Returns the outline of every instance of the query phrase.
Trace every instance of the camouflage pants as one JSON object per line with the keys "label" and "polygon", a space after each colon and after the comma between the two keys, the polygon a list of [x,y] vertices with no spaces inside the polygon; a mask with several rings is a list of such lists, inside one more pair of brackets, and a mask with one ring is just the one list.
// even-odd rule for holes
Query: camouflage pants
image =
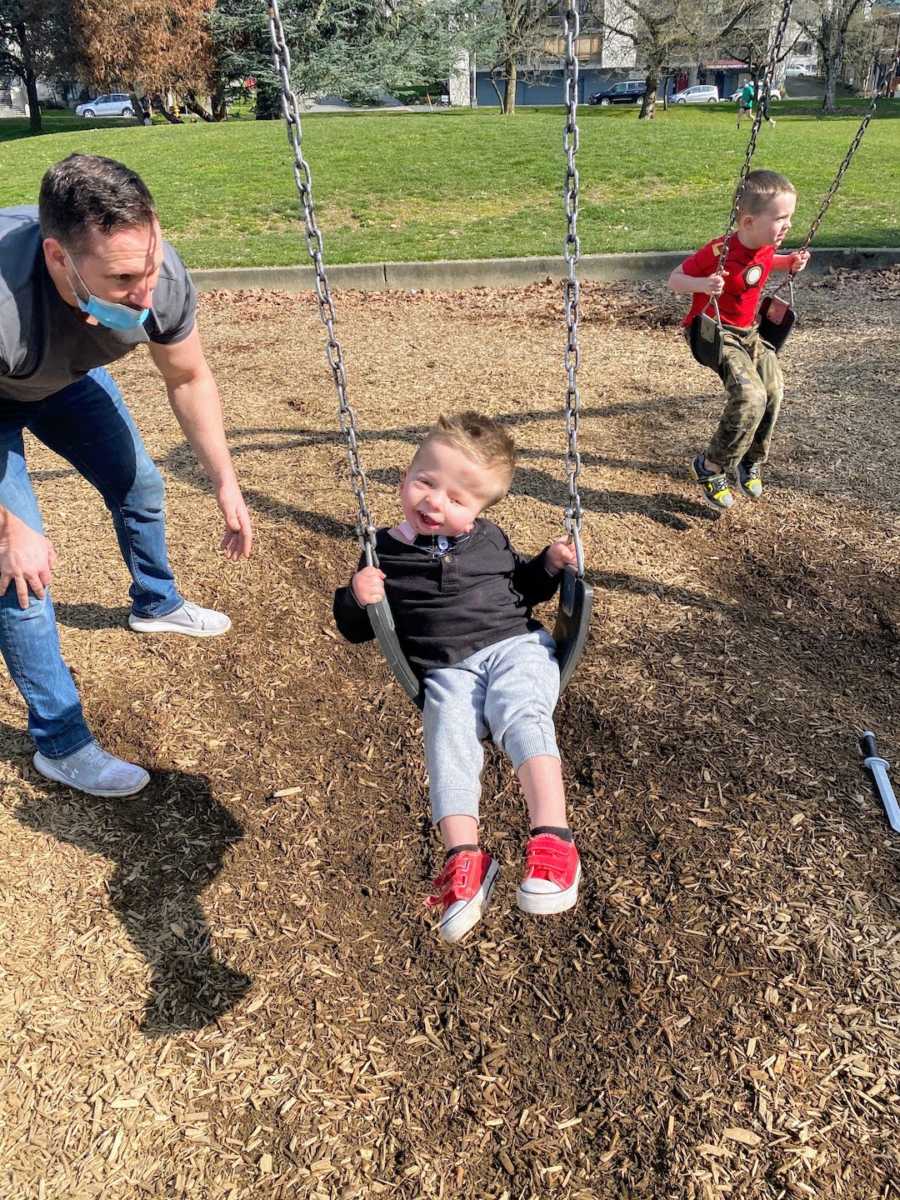
{"label": "camouflage pants", "polygon": [[777,355],[759,336],[755,327],[749,331],[738,331],[725,327],[723,331],[723,351],[720,372],[727,394],[726,403],[716,431],[706,451],[706,458],[727,470],[735,470],[742,460],[748,463],[765,462],[783,398],[783,378]]}

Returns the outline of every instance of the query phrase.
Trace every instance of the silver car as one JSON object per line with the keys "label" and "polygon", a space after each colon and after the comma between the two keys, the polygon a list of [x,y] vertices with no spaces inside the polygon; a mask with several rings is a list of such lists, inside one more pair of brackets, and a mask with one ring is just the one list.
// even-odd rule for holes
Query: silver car
{"label": "silver car", "polygon": [[717,103],[719,99],[717,87],[712,85],[695,85],[673,95],[670,103],[679,104]]}
{"label": "silver car", "polygon": [[102,117],[134,117],[134,111],[130,96],[126,93],[112,93],[99,96],[92,100],[77,106],[75,110],[76,116],[87,118]]}

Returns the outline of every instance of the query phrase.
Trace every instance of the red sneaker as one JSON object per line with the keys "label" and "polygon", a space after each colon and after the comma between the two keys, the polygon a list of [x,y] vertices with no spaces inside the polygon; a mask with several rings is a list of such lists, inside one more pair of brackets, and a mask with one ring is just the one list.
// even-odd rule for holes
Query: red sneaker
{"label": "red sneaker", "polygon": [[527,845],[524,877],[517,890],[517,906],[526,913],[543,915],[564,912],[576,904],[581,871],[579,854],[574,844],[563,840],[551,834],[541,834],[531,838]]}
{"label": "red sneaker", "polygon": [[438,929],[443,940],[452,944],[461,939],[480,919],[488,904],[500,868],[488,853],[480,851],[460,851],[449,859],[433,883],[433,893],[425,902],[429,908],[441,908],[442,914]]}

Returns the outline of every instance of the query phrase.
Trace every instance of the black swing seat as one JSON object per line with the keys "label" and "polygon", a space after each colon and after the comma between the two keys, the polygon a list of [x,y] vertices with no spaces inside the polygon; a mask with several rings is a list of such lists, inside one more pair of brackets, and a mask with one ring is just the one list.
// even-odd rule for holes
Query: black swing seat
{"label": "black swing seat", "polygon": [[700,365],[719,372],[722,359],[722,331],[719,322],[707,313],[701,312],[690,323],[688,340],[692,355]]}
{"label": "black swing seat", "polygon": [[[562,577],[559,604],[554,631],[560,670],[560,693],[566,687],[581,657],[588,636],[592,607],[592,589],[572,567],[566,567]],[[410,665],[400,645],[388,601],[384,598],[376,604],[367,606],[367,612],[382,654],[391,672],[411,701],[421,710],[424,704],[424,690],[422,682]]]}
{"label": "black swing seat", "polygon": [[788,302],[776,295],[765,296],[759,309],[759,336],[778,353],[784,344],[796,322],[796,312]]}
{"label": "black swing seat", "polygon": [[560,693],[565,689],[582,655],[588,635],[592,609],[593,590],[571,565],[564,569],[561,585],[559,604],[553,636],[557,646],[557,655],[560,671]]}
{"label": "black swing seat", "polygon": [[424,690],[421,681],[410,665],[399,643],[391,611],[387,599],[383,598],[376,604],[367,605],[367,613],[383,656],[390,670],[411,701],[421,710],[424,704]]}

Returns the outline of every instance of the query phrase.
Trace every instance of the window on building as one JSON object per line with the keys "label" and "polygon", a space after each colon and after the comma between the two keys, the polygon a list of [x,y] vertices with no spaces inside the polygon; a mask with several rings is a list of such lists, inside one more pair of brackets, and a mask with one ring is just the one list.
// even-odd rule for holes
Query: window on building
{"label": "window on building", "polygon": [[[597,33],[580,36],[576,39],[575,53],[581,61],[591,58],[597,58],[601,55],[603,38],[601,33]],[[565,39],[562,37],[544,38],[544,50],[548,55],[560,57],[565,56]]]}

